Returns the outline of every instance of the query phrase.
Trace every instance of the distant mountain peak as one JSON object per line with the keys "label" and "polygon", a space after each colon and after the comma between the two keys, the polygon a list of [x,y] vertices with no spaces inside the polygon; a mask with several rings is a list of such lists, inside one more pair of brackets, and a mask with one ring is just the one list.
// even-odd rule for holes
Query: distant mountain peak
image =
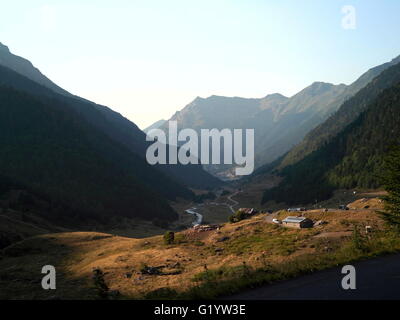
{"label": "distant mountain peak", "polygon": [[325,87],[330,87],[335,86],[331,83],[324,82],[320,81],[316,81],[312,83],[310,87],[315,87],[313,88],[318,87],[320,88]]}
{"label": "distant mountain peak", "polygon": [[331,90],[335,85],[331,83],[330,83],[318,81],[314,82],[309,86],[305,88],[296,95],[299,95],[306,94],[311,96],[318,95],[324,92],[325,91]]}
{"label": "distant mountain peak", "polygon": [[271,93],[273,94],[269,94],[265,97],[280,97],[287,98],[287,97],[279,93]]}
{"label": "distant mountain peak", "polygon": [[266,101],[270,100],[286,100],[289,98],[279,93],[272,93],[274,94],[269,94],[265,96],[265,97],[261,99]]}

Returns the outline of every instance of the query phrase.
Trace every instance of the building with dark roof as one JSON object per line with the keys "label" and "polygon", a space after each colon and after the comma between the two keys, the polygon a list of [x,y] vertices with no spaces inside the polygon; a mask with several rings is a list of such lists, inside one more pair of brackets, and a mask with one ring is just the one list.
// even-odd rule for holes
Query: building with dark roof
{"label": "building with dark roof", "polygon": [[282,221],[282,225],[285,226],[295,228],[309,228],[313,227],[313,221],[305,217],[299,217],[289,216]]}

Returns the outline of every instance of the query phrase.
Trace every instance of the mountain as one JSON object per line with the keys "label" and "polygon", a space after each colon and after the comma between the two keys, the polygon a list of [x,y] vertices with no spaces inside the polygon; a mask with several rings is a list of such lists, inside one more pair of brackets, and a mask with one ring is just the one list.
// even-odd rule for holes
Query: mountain
{"label": "mountain", "polygon": [[[299,143],[306,133],[315,126],[325,119],[323,114],[330,114],[326,107],[334,101],[346,89],[345,85],[334,85],[317,81],[291,98],[278,94],[272,94],[260,99],[253,99],[234,97],[213,96],[206,98],[198,97],[180,111],[175,113],[170,120],[177,121],[178,129],[191,128],[198,132],[202,129],[211,129],[216,128],[220,130],[225,128],[234,129],[255,129],[255,162],[257,167],[274,160],[289,150],[294,144]],[[206,170],[218,175],[222,172],[231,170],[233,165],[205,165]],[[167,132],[167,123],[160,127]]]}
{"label": "mountain", "polygon": [[159,120],[154,123],[148,127],[143,130],[146,134],[151,130],[153,129],[157,129],[163,126],[166,122],[166,120],[162,119],[160,120]]}
{"label": "mountain", "polygon": [[[201,129],[211,129],[215,128],[220,129],[229,128],[242,129],[246,128],[245,120],[260,111],[260,99],[250,99],[235,97],[226,97],[213,95],[207,98],[198,97],[180,111],[176,112],[170,119],[170,121],[176,121],[178,126],[178,130],[189,128],[194,129],[199,135]],[[218,165],[211,164],[203,166],[207,171],[224,179],[227,175],[226,172],[233,169],[235,165]],[[168,122],[159,128],[163,130],[168,134]],[[225,174],[220,175],[221,172]]]}
{"label": "mountain", "polygon": [[[89,216],[109,217],[114,216],[138,217],[150,220],[157,218],[171,221],[176,218],[176,214],[169,206],[165,198],[172,199],[177,196],[190,196],[190,192],[150,166],[145,161],[122,145],[117,144],[105,134],[94,127],[63,101],[36,96],[23,91],[1,85],[0,90],[0,168],[0,174],[12,181],[21,185],[23,189],[44,195],[59,203],[66,204],[71,208]],[[13,72],[0,66],[0,76],[2,80]],[[12,75],[22,80],[31,81],[15,73]],[[32,88],[39,85],[32,82]]]}
{"label": "mountain", "polygon": [[33,81],[51,89],[56,92],[60,94],[67,95],[71,95],[67,91],[58,86],[53,82],[41,73],[38,69],[33,66],[31,62],[23,58],[18,56],[11,53],[8,47],[4,45],[0,42],[0,65],[7,67],[11,69]]}
{"label": "mountain", "polygon": [[249,126],[257,121],[262,121],[261,125],[256,130],[256,162],[257,166],[272,162],[292,148],[296,144],[300,142],[305,135],[313,128],[320,123],[332,112],[339,107],[335,102],[340,95],[347,89],[344,84],[337,85],[321,82],[315,82],[281,104],[274,110],[268,109],[264,110],[256,115],[254,121],[249,122]]}
{"label": "mountain", "polygon": [[[170,120],[178,121],[178,128],[191,128],[198,131],[202,128],[207,129],[215,128],[220,129],[226,128],[255,129],[255,165],[259,170],[263,170],[263,166],[275,161],[280,157],[285,156],[280,163],[284,166],[300,160],[311,151],[316,149],[332,133],[338,132],[325,125],[321,126],[324,121],[337,112],[341,105],[352,97],[383,71],[400,61],[399,57],[389,62],[370,69],[349,86],[342,84],[337,85],[321,82],[315,82],[290,98],[277,94],[268,95],[260,99],[248,99],[236,97],[229,97],[213,96],[204,99],[199,97],[172,116]],[[206,170],[216,175],[225,175],[233,170],[231,165],[204,165]],[[167,130],[166,123],[161,129]],[[269,164],[266,168],[270,168]]]}
{"label": "mountain", "polygon": [[[0,80],[3,83],[28,92],[34,95],[39,95],[54,99],[61,100],[67,104],[82,116],[92,125],[105,134],[117,143],[121,144],[145,160],[146,150],[151,143],[146,141],[146,135],[133,123],[118,113],[105,106],[99,105],[87,100],[69,93],[65,90],[58,87],[50,80],[42,74],[26,59],[13,55],[6,46],[0,44],[0,64],[12,70],[41,85],[40,88],[20,79],[14,79],[13,84],[9,83],[10,79],[6,79]],[[180,184],[190,187],[204,189],[212,188],[220,185],[221,181],[204,171],[200,165],[179,165],[156,165],[155,167],[166,176]],[[188,191],[185,193],[187,198],[191,192]]]}
{"label": "mountain", "polygon": [[323,141],[299,161],[281,168],[275,169],[275,173],[283,177],[283,181],[277,187],[265,191],[263,202],[273,200],[277,202],[284,202],[290,205],[297,204],[307,204],[326,199],[332,195],[333,190],[341,188],[377,188],[380,184],[379,179],[383,156],[392,145],[398,145],[400,140],[400,63],[391,66],[382,72],[354,96],[343,104],[337,112],[317,129],[325,128],[327,135],[322,137]]}
{"label": "mountain", "polygon": [[0,52],[0,207],[2,225],[15,226],[14,230],[1,228],[0,246],[4,246],[25,236],[68,228],[72,230],[81,227],[95,229],[128,218],[164,221],[173,221],[178,217],[167,201],[179,198],[192,199],[194,195],[185,182],[195,178],[194,186],[211,182],[217,184],[221,182],[208,174],[199,166],[150,166],[144,157],[148,144],[145,134],[134,124],[109,108],[72,95],[57,87],[26,60],[11,54],[7,47],[1,45]]}
{"label": "mountain", "polygon": [[[294,163],[300,160],[315,150],[336,134],[357,117],[361,110],[354,110],[351,116],[346,110],[347,108],[343,107],[339,112],[329,119],[329,121],[323,123],[308,133],[303,141],[289,152],[287,156],[282,160],[281,167],[283,167]],[[340,106],[359,91],[367,86],[371,81],[385,70],[399,63],[400,63],[400,55],[398,57],[389,62],[373,68],[369,70],[348,87],[346,87],[342,94],[337,97],[336,101],[332,102],[336,105],[334,107],[329,104],[328,109],[335,111],[337,110],[336,106]],[[370,96],[364,95],[370,99],[376,98],[376,91],[372,91]],[[389,86],[393,83],[389,82],[388,84],[382,84],[381,89]],[[355,105],[352,101],[348,102],[348,106]],[[362,104],[358,104],[361,108]],[[364,90],[368,91],[369,89]]]}

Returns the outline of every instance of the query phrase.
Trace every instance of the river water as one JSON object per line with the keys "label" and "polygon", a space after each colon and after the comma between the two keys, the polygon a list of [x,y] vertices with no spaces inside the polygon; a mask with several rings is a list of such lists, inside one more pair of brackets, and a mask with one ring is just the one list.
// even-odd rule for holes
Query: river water
{"label": "river water", "polygon": [[203,216],[194,210],[198,209],[194,207],[186,210],[184,211],[187,213],[195,216],[195,219],[192,224],[194,226],[199,225],[201,224],[203,220]]}

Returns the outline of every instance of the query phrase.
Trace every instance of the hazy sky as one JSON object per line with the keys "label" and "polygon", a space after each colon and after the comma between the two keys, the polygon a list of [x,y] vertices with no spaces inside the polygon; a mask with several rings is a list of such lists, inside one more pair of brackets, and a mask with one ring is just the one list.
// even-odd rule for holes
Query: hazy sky
{"label": "hazy sky", "polygon": [[[400,0],[361,0],[357,1],[319,0],[265,1],[251,0],[146,0],[142,1],[128,0],[62,0],[56,1],[26,0],[0,1],[0,42],[8,45],[13,53],[26,57],[45,74],[62,87],[73,93],[113,108],[143,128],[162,118],[169,118],[176,110],[181,109],[197,96],[224,95],[228,96],[261,97],[276,91],[289,96],[316,81],[349,84],[369,68],[390,60],[400,54],[399,27]],[[341,10],[344,5],[352,5],[356,10],[356,29],[346,29],[342,27],[343,14]]]}

